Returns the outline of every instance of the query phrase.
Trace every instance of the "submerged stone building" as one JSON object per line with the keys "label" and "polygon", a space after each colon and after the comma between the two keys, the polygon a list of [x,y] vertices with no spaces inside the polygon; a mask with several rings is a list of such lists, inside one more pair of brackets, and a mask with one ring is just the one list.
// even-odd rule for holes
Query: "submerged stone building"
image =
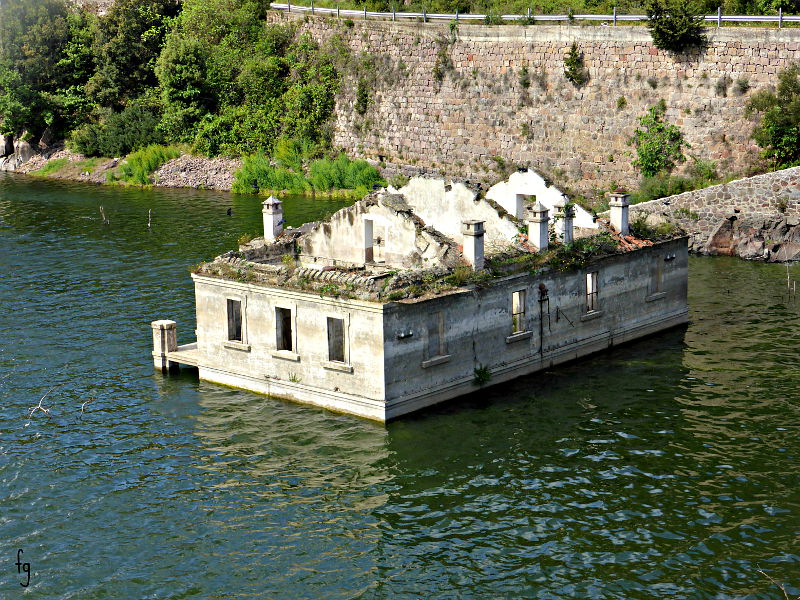
{"label": "submerged stone building", "polygon": [[555,204],[553,214],[533,197],[518,198],[525,216],[522,220],[466,183],[414,178],[403,189],[377,192],[323,221],[284,230],[281,201],[270,198],[263,205],[265,235],[198,268],[193,275],[196,295],[197,342],[178,347],[174,321],[153,321],[155,367],[165,370],[183,363],[196,366],[202,379],[383,421],[526,374],[687,322],[687,239],[671,234],[648,241],[629,236],[627,197],[621,192],[612,198],[611,223],[598,222],[600,233],[573,240],[573,208],[564,201]]}

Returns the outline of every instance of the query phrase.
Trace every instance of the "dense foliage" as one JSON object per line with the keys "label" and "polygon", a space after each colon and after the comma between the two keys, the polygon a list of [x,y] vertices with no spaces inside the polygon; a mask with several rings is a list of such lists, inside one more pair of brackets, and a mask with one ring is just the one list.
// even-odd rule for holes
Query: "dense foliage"
{"label": "dense foliage", "polygon": [[783,168],[800,164],[800,66],[795,64],[780,72],[778,77],[779,81],[777,91],[761,90],[752,96],[747,106],[748,115],[756,113],[761,115],[760,121],[753,131],[753,138],[763,150],[764,157],[772,161],[777,168]]}
{"label": "dense foliage", "polygon": [[647,113],[639,118],[639,126],[635,131],[629,143],[636,148],[637,158],[633,163],[645,177],[653,177],[661,173],[670,173],[677,163],[685,160],[683,149],[688,146],[680,130],[674,125],[664,120],[666,106],[663,100],[650,108]]}
{"label": "dense foliage", "polygon": [[8,0],[0,4],[0,125],[3,133],[22,134],[37,140],[49,126],[52,137],[68,137],[73,148],[89,156],[121,156],[154,144],[189,143],[195,150],[210,155],[271,154],[280,140],[299,140],[300,146],[315,154],[325,150],[329,138],[328,125],[341,77],[334,63],[341,61],[344,45],[334,38],[328,48],[322,48],[308,35],[299,35],[293,25],[271,25],[266,22],[267,0],[118,0],[107,14],[97,18],[76,8],[70,0]]}
{"label": "dense foliage", "polygon": [[682,52],[691,48],[703,46],[706,42],[706,35],[703,23],[703,13],[699,6],[692,3],[678,0],[646,0],[645,7],[648,18],[647,23],[654,45],[661,49],[673,52]]}

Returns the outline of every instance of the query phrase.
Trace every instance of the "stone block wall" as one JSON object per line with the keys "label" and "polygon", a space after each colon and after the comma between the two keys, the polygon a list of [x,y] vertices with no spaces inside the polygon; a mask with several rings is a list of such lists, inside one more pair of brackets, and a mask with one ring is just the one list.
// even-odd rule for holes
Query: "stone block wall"
{"label": "stone block wall", "polygon": [[[338,34],[350,50],[352,59],[371,56],[375,66],[365,115],[355,111],[356,70],[349,69],[337,102],[334,142],[356,156],[379,160],[391,166],[406,165],[492,182],[499,179],[497,156],[508,165],[526,165],[544,172],[557,183],[590,197],[617,185],[637,188],[639,175],[631,165],[636,153],[627,143],[645,110],[663,98],[668,106],[667,119],[681,128],[691,146],[689,155],[717,162],[722,173],[745,173],[758,158],[759,150],[750,137],[754,121],[744,118],[745,103],[752,92],[776,83],[778,71],[800,58],[800,32],[793,29],[747,28],[709,28],[709,46],[694,55],[672,55],[654,47],[645,27],[615,27],[571,25],[495,26],[459,25],[455,41],[447,24],[400,23],[309,17],[300,26],[321,41]],[[577,43],[589,73],[589,82],[578,89],[564,77],[564,57],[573,41]],[[271,19],[294,18],[274,12]],[[528,71],[528,86],[524,86],[523,67]]]}
{"label": "stone block wall", "polygon": [[800,259],[800,166],[734,181],[728,183],[631,206],[630,220],[653,215],[650,222],[667,221],[676,223],[691,234],[690,248],[697,252],[713,254],[729,254],[749,258],[761,258],[771,260]]}

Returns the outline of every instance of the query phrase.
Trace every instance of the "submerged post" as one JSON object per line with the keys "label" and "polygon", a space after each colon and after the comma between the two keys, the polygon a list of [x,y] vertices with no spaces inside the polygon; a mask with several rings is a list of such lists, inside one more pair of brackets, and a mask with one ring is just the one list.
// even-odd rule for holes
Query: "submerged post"
{"label": "submerged post", "polygon": [[282,202],[273,196],[270,196],[267,200],[262,203],[262,209],[264,228],[264,238],[266,242],[271,242],[281,235],[284,223],[282,207]]}
{"label": "submerged post", "polygon": [[529,243],[534,246],[538,252],[543,252],[548,248],[549,242],[549,210],[537,200],[536,204],[528,209],[527,228]]}
{"label": "submerged post", "polygon": [[464,236],[463,247],[463,254],[465,259],[472,268],[477,271],[483,269],[484,265],[484,221],[476,220],[463,221],[462,232]]}
{"label": "submerged post", "polygon": [[619,188],[610,194],[610,200],[609,204],[610,210],[610,218],[611,226],[622,235],[629,235],[629,196],[623,188]]}
{"label": "submerged post", "polygon": [[177,363],[170,362],[167,357],[167,353],[172,352],[177,350],[177,335],[176,322],[169,320],[159,320],[151,322],[151,326],[153,331],[153,344],[154,348],[152,353],[155,368],[165,372],[169,370],[173,370],[177,367]]}

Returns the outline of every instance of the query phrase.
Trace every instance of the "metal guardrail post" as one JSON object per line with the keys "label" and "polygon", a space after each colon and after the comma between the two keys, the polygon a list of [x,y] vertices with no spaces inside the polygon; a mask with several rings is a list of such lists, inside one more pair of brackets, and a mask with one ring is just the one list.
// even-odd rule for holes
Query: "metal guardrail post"
{"label": "metal guardrail post", "polygon": [[720,28],[721,26],[722,19],[721,18],[722,13],[721,10],[721,6],[719,6],[717,10],[717,28]]}
{"label": "metal guardrail post", "polygon": [[427,16],[426,9],[423,9],[423,22],[426,23],[427,23]]}
{"label": "metal guardrail post", "polygon": [[617,26],[617,9],[615,5],[613,8],[613,26]]}
{"label": "metal guardrail post", "polygon": [[782,8],[783,7],[779,7],[779,28],[782,28],[783,19]]}
{"label": "metal guardrail post", "polygon": [[337,1],[336,15],[337,13],[337,19],[340,19],[340,7]]}
{"label": "metal guardrail post", "polygon": [[532,13],[530,6],[527,10],[527,14],[528,22],[530,22],[531,18],[531,11]]}
{"label": "metal guardrail post", "polygon": [[314,15],[315,13],[314,4],[314,0],[311,0],[311,14]]}
{"label": "metal guardrail post", "polygon": [[289,0],[288,5],[288,11],[286,12],[291,13],[291,3]]}
{"label": "metal guardrail post", "polygon": [[456,9],[455,18],[456,23],[458,24],[459,18],[459,13],[458,9]]}
{"label": "metal guardrail post", "polygon": [[364,10],[364,20],[367,20],[367,10],[366,5],[365,3]]}

